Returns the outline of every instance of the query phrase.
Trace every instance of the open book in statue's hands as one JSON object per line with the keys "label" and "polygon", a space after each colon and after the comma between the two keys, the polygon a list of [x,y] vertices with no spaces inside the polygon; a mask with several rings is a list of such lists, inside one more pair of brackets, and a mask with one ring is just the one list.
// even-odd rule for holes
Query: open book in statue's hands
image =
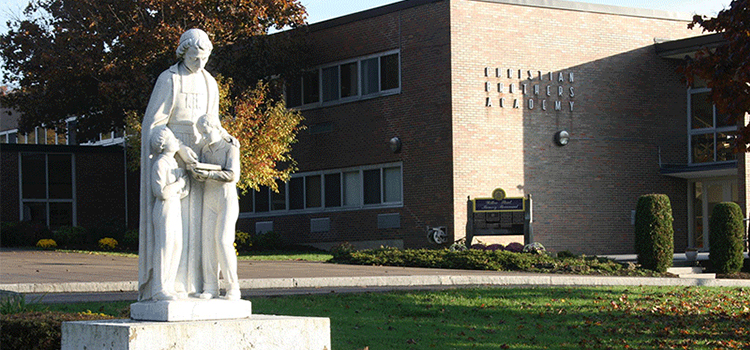
{"label": "open book in statue's hands", "polygon": [[218,171],[223,169],[220,165],[207,163],[201,163],[199,162],[192,165],[192,168],[195,170],[214,171]]}

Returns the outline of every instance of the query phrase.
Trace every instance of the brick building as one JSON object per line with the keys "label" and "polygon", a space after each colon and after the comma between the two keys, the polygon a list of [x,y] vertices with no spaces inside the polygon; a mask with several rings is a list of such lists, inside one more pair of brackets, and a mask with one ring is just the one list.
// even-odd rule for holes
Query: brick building
{"label": "brick building", "polygon": [[[488,197],[495,187],[504,189],[509,197],[533,196],[533,238],[551,250],[595,254],[633,252],[633,212],[639,195],[657,192],[669,195],[673,207],[676,251],[692,245],[707,248],[707,214],[718,201],[733,200],[747,210],[746,157],[729,152],[733,126],[721,124],[700,87],[687,88],[676,71],[684,55],[702,45],[693,38],[701,33],[687,29],[690,15],[553,0],[410,0],[310,25],[308,39],[315,54],[316,67],[287,82],[287,105],[301,109],[309,126],[293,149],[300,171],[276,194],[265,189],[242,198],[242,214],[237,228],[252,232],[275,231],[290,242],[314,244],[323,247],[346,241],[364,246],[428,247],[427,227],[445,227],[449,242],[466,235],[467,197]],[[570,134],[565,146],[556,145],[555,136],[560,130]]]}

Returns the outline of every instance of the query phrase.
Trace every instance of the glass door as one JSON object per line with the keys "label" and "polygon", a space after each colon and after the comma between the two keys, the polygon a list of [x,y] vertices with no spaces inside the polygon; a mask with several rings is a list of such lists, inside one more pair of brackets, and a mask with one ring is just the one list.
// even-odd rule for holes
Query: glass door
{"label": "glass door", "polygon": [[708,225],[711,213],[716,204],[729,201],[738,202],[738,185],[736,179],[727,179],[725,180],[712,180],[698,181],[694,182],[692,188],[693,214],[692,225],[693,231],[691,246],[698,248],[705,251],[710,247]]}

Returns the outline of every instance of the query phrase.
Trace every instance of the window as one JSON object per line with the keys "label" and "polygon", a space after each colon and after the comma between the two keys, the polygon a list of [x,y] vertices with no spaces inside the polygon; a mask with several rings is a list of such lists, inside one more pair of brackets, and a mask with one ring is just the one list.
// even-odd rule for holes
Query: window
{"label": "window", "polygon": [[275,193],[266,187],[252,194],[244,195],[240,199],[242,213],[265,213],[271,211],[291,211],[314,212],[333,210],[352,210],[369,207],[397,206],[402,205],[402,168],[400,164],[390,164],[388,165],[372,166],[310,173],[296,174],[285,184],[279,182],[279,193]]}
{"label": "window", "polygon": [[64,226],[76,224],[74,209],[73,159],[71,154],[21,153],[21,206],[22,220],[40,223],[54,229]]}
{"label": "window", "polygon": [[368,98],[400,92],[400,58],[398,50],[377,54],[322,67],[306,72],[300,77],[289,79],[286,89],[286,99],[288,107],[313,106],[341,103],[364,98]]}
{"label": "window", "polygon": [[690,164],[703,164],[707,163],[733,161],[737,159],[733,151],[735,139],[734,133],[737,128],[732,122],[728,115],[718,114],[714,105],[708,100],[710,89],[703,88],[689,90],[689,124]]}

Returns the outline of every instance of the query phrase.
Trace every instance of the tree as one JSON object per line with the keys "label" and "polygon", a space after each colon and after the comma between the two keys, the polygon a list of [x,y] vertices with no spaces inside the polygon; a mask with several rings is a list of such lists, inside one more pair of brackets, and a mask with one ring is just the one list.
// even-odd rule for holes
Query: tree
{"label": "tree", "polygon": [[695,53],[695,58],[688,62],[684,70],[689,84],[693,83],[696,77],[706,81],[707,87],[711,88],[710,98],[721,115],[727,115],[730,120],[743,125],[738,132],[737,149],[741,151],[747,151],[747,145],[750,141],[750,125],[744,125],[744,115],[750,111],[750,57],[750,13],[749,7],[750,0],[733,0],[728,8],[723,10],[714,18],[696,15],[689,26],[692,30],[696,24],[702,27],[704,32],[713,32],[720,33],[726,43],[716,48],[704,48]]}
{"label": "tree", "polygon": [[[0,37],[0,53],[5,62],[4,83],[20,87],[1,98],[0,103],[21,113],[19,128],[21,132],[31,131],[35,126],[65,128],[65,120],[72,115],[78,117],[77,138],[92,139],[100,133],[120,128],[126,123],[137,131],[154,83],[161,72],[176,61],[175,50],[181,34],[189,28],[201,28],[210,34],[214,49],[207,67],[222,85],[222,113],[226,114],[229,127],[236,124],[255,123],[255,133],[243,133],[237,136],[243,148],[243,158],[259,149],[271,149],[280,151],[268,155],[262,163],[242,163],[255,168],[243,170],[245,188],[276,184],[266,174],[284,179],[295,167],[289,155],[289,145],[295,141],[301,118],[299,114],[287,111],[280,99],[280,85],[272,82],[255,85],[259,80],[298,71],[305,65],[306,50],[301,31],[280,33],[271,38],[267,34],[269,28],[295,27],[304,24],[306,12],[298,0],[33,0],[24,12],[26,19],[9,22],[10,31]],[[257,133],[284,127],[285,137],[263,138]],[[247,104],[256,105],[255,114],[245,112]]]}

